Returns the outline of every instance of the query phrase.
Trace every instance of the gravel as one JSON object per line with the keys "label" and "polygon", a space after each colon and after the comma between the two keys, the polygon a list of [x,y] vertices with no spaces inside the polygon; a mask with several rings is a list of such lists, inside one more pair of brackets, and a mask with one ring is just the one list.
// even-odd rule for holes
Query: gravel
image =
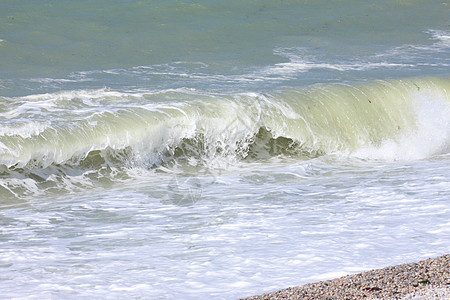
{"label": "gravel", "polygon": [[450,253],[442,256],[434,258],[430,258],[416,263],[410,263],[386,267],[352,275],[344,276],[336,279],[311,283],[302,286],[292,287],[274,292],[246,298],[246,300],[293,299],[449,299],[450,291]]}

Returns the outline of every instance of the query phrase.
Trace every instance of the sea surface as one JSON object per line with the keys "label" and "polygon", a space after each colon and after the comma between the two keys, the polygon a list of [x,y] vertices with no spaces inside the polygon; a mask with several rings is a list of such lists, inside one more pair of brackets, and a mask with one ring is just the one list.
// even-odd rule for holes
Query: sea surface
{"label": "sea surface", "polygon": [[397,0],[364,1],[342,0],[139,1],[135,0],[58,1],[2,0],[0,4],[0,287],[2,299],[232,299],[398,263],[409,262],[450,252],[450,5],[449,1]]}

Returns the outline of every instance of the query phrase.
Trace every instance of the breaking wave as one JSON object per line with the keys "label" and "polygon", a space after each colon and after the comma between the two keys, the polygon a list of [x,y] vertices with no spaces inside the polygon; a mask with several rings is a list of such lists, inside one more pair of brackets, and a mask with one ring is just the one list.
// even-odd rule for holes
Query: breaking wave
{"label": "breaking wave", "polygon": [[77,178],[109,182],[127,177],[126,173],[119,171],[140,168],[148,170],[165,170],[175,167],[221,168],[224,161],[231,164],[267,159],[276,156],[286,156],[303,159],[325,155],[337,155],[367,159],[401,160],[419,159],[448,152],[450,144],[450,105],[448,93],[450,82],[449,78],[423,78],[415,79],[380,81],[356,85],[343,84],[284,90],[268,93],[217,94],[189,89],[168,90],[156,92],[122,92],[107,90],[76,91],[0,99],[0,115],[4,121],[0,128],[0,174],[3,187],[13,193],[27,181],[34,187],[25,190],[41,189],[36,183],[50,188],[70,179],[70,185],[77,185]]}

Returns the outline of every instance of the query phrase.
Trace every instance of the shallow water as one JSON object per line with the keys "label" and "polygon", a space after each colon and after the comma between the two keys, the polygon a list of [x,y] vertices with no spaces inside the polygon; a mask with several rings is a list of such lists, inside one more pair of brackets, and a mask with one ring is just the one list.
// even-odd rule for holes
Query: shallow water
{"label": "shallow water", "polygon": [[0,6],[0,153],[0,287],[5,298],[134,298],[232,299],[355,272],[447,253],[450,239],[450,170],[450,102],[448,4],[439,2],[283,1],[196,2],[132,1],[61,2],[3,1]]}

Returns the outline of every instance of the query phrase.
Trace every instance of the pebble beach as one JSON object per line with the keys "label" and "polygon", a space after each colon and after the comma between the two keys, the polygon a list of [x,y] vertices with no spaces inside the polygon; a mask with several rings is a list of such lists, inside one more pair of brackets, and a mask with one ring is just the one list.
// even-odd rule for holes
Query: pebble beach
{"label": "pebble beach", "polygon": [[306,284],[301,286],[292,287],[273,292],[251,297],[245,298],[245,300],[294,299],[450,299],[450,253],[436,258],[431,258],[414,263],[409,263],[397,265],[346,276],[335,279]]}

